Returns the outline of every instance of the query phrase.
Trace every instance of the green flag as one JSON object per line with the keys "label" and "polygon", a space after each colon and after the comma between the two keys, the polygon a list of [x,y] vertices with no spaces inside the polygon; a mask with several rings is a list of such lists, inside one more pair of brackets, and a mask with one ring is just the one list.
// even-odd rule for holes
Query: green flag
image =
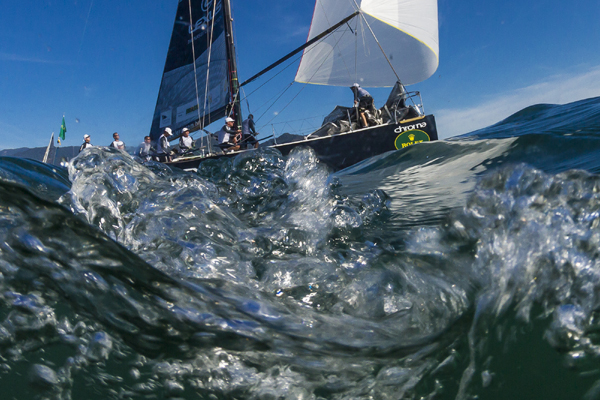
{"label": "green flag", "polygon": [[67,130],[64,116],[63,116],[61,128],[59,134],[59,142],[60,144],[60,140],[65,140],[65,134]]}

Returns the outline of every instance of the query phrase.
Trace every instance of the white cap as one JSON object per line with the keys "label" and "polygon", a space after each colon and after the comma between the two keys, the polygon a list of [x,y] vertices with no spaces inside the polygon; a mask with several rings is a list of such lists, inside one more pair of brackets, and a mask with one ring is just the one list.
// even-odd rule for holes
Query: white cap
{"label": "white cap", "polygon": [[236,121],[232,118],[228,117],[224,120],[227,122],[234,122]]}
{"label": "white cap", "polygon": [[359,87],[361,86],[357,83],[355,83],[351,86],[355,87]]}
{"label": "white cap", "polygon": [[163,132],[168,133],[170,136],[172,133],[172,132],[171,128],[167,127],[168,128],[165,128]]}
{"label": "white cap", "polygon": [[189,129],[187,128],[183,128],[182,131],[182,133],[187,132],[189,132]]}
{"label": "white cap", "polygon": [[85,139],[90,137],[90,135],[88,134],[84,134],[83,138]]}

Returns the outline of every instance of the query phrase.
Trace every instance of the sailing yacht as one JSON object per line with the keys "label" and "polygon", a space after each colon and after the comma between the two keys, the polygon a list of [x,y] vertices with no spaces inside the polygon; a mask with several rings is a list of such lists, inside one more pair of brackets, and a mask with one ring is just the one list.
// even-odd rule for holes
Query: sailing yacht
{"label": "sailing yacht", "polygon": [[337,171],[370,157],[424,142],[438,139],[434,115],[425,115],[420,92],[406,92],[405,86],[423,81],[434,73],[439,63],[437,0],[317,0],[307,42],[240,84],[238,78],[232,24],[230,0],[180,0],[178,7],[150,133],[153,141],[158,140],[164,128],[170,127],[174,134],[171,140],[178,139],[183,128],[202,134],[196,141],[196,150],[173,159],[170,165],[186,169],[196,168],[203,160],[234,156],[245,150],[224,153],[215,145],[213,136],[204,129],[212,123],[231,116],[240,130],[243,118],[240,105],[240,88],[253,81],[298,53],[303,54],[294,80],[299,83],[350,87],[357,82],[362,87],[394,87],[383,108],[367,110],[369,125],[361,128],[358,109],[339,106],[325,117],[321,127],[308,135],[286,135],[286,139],[273,138],[268,145],[280,151],[284,156],[300,145],[313,148],[320,161]]}

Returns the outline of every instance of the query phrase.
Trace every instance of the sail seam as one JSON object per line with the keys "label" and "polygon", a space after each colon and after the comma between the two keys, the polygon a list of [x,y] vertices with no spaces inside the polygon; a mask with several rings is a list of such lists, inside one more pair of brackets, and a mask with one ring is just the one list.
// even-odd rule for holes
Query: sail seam
{"label": "sail seam", "polygon": [[[348,74],[349,78],[352,78],[351,73],[351,69],[347,66],[348,64],[345,58],[341,56],[342,63],[343,63]],[[339,42],[346,32],[342,31],[336,33],[341,33],[341,37],[335,42],[334,49],[338,49]],[[332,25],[326,13],[323,10],[323,14],[327,20],[327,22],[331,27]],[[354,3],[356,7],[356,11],[361,12],[360,8],[356,2],[355,0]],[[355,76],[357,75],[356,66],[357,57],[356,56],[356,51],[355,54]],[[311,81],[316,74],[316,71],[311,77]],[[320,67],[317,70],[317,71],[322,67],[323,63],[322,63]],[[332,32],[332,36],[335,33],[337,32]],[[359,19],[356,20],[359,21]]]}
{"label": "sail seam", "polygon": [[[309,79],[309,82],[314,77],[323,66],[327,60],[329,56],[333,53],[338,46],[339,43],[347,32],[348,31],[342,31],[340,36],[332,47],[328,56],[323,58],[323,60],[320,65],[311,76]],[[296,80],[297,83],[312,84],[326,86],[332,86],[329,84],[321,83],[305,82]],[[346,67],[346,71],[351,79],[350,73],[350,69],[346,65],[346,61],[342,58],[343,63]],[[314,47],[306,50],[307,53],[314,49]],[[336,32],[332,32],[332,34],[334,33]]]}
{"label": "sail seam", "polygon": [[[269,124],[281,114],[300,94],[306,87],[306,83],[295,96],[279,111],[277,115],[270,120],[267,124],[263,125],[263,127]],[[317,68],[313,74],[310,79],[316,75],[327,59],[326,57],[318,68]],[[344,36],[345,32],[343,32],[340,38],[336,41],[336,45],[332,47],[330,54],[334,51],[342,37]],[[273,104],[291,87],[294,82],[294,80],[285,90],[281,95]],[[272,106],[270,106],[261,116],[265,115],[266,113]]]}
{"label": "sail seam", "polygon": [[385,58],[397,79],[400,82],[400,78],[393,65],[385,52],[378,39],[367,20],[363,13],[361,15],[364,21],[368,28]]}

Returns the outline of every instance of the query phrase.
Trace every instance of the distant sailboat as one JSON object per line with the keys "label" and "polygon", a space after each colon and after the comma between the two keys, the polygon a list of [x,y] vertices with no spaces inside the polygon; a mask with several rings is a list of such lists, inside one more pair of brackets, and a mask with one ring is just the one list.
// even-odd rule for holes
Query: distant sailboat
{"label": "distant sailboat", "polygon": [[[362,128],[356,123],[358,111],[351,107],[337,107],[324,121],[321,129],[290,143],[277,143],[277,138],[272,145],[286,155],[296,146],[308,146],[314,149],[320,160],[337,170],[378,154],[426,141],[437,140],[437,129],[433,115],[424,115],[419,92],[406,92],[403,84],[417,83],[430,77],[437,69],[439,48],[438,41],[437,0],[317,0],[308,39],[306,43],[240,85],[238,80],[229,0],[180,0],[151,128],[151,138],[156,141],[165,127],[170,127],[177,138],[184,127],[197,132],[211,123],[230,115],[241,128],[240,87],[254,80],[296,53],[304,52],[294,81],[315,84],[350,87],[356,82],[365,87],[394,87],[386,105],[370,112],[370,126]],[[194,168],[205,159],[235,155],[239,152],[224,154],[213,148],[210,134],[200,140],[203,154],[174,159],[171,165],[183,168]]]}

